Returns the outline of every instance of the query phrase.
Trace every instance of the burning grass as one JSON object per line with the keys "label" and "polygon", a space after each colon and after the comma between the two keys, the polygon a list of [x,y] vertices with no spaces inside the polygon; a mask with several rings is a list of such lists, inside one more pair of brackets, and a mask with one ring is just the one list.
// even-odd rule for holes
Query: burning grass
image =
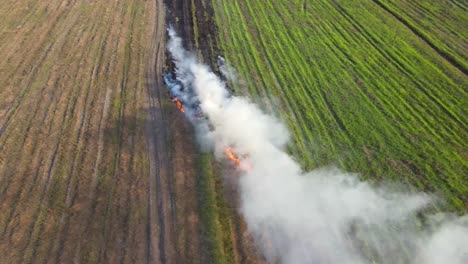
{"label": "burning grass", "polygon": [[225,156],[237,166],[239,166],[241,164],[241,160],[240,159],[234,152],[232,147],[226,147],[225,150]]}

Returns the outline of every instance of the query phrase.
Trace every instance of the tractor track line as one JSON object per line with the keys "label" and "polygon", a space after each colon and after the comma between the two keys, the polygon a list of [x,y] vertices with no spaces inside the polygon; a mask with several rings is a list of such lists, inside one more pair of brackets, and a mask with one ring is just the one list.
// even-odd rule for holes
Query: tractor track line
{"label": "tractor track line", "polygon": [[429,46],[437,53],[449,63],[456,68],[466,76],[468,73],[468,69],[464,63],[445,50],[440,48],[435,44],[427,37],[425,33],[424,33],[418,29],[410,22],[401,16],[400,16],[393,10],[379,0],[371,0],[391,15],[397,20],[408,28],[412,32],[417,36]]}

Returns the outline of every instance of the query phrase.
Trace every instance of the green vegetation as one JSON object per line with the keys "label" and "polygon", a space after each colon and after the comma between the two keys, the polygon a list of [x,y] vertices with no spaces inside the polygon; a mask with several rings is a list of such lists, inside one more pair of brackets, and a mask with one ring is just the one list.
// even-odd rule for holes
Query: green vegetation
{"label": "green vegetation", "polygon": [[334,163],[346,170],[361,173],[362,178],[377,180],[387,179],[396,182],[404,182],[420,190],[435,192],[448,200],[448,208],[460,212],[466,211],[468,203],[467,168],[467,113],[464,105],[467,101],[466,55],[468,19],[466,15],[467,5],[456,1],[450,4],[433,1],[406,1],[402,0],[384,1],[344,0],[312,2],[295,0],[288,1],[258,0],[247,1],[213,0],[218,30],[218,44],[229,63],[239,71],[241,82],[231,84],[238,93],[248,95],[261,103],[266,110],[273,111],[288,123],[292,134],[291,153],[300,158],[305,168],[309,169]]}

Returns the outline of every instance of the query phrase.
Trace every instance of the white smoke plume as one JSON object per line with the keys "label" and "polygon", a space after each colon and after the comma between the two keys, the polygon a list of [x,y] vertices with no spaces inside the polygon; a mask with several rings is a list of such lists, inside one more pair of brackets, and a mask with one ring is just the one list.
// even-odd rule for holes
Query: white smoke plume
{"label": "white smoke plume", "polygon": [[187,102],[195,102],[207,118],[194,121],[200,142],[215,153],[218,158],[223,158],[223,149],[227,146],[232,146],[236,154],[244,154],[241,165],[248,167],[240,176],[239,183],[241,204],[240,209],[248,225],[249,230],[269,261],[285,263],[410,263],[457,264],[468,263],[468,219],[443,214],[426,216],[423,224],[415,216],[432,203],[431,196],[423,193],[396,192],[384,187],[377,188],[359,180],[358,176],[343,172],[335,168],[327,168],[306,172],[284,150],[289,138],[288,130],[280,121],[262,111],[246,98],[230,95],[223,82],[206,66],[197,61],[193,55],[182,47],[182,41],[173,30],[169,29],[168,49],[176,66],[176,79],[186,87],[178,95],[187,97]]}

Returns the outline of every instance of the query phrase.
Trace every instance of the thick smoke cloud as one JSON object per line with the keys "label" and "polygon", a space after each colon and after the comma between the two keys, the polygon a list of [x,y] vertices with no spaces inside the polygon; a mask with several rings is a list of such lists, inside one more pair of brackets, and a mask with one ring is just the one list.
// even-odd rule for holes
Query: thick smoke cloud
{"label": "thick smoke cloud", "polygon": [[223,148],[231,145],[236,153],[245,155],[241,164],[245,169],[239,179],[240,199],[240,210],[248,225],[249,230],[268,260],[284,263],[446,263],[458,264],[468,263],[468,219],[443,214],[433,215],[424,215],[424,221],[419,220],[424,211],[433,201],[432,196],[422,193],[398,192],[385,187],[375,187],[359,180],[358,176],[343,172],[335,168],[326,168],[305,172],[284,150],[289,138],[288,130],[280,121],[262,111],[248,99],[230,95],[223,82],[205,65],[198,62],[194,56],[183,48],[181,39],[170,28],[168,49],[176,66],[176,76],[186,89],[177,91],[178,96],[185,97],[188,102],[195,102],[207,118],[193,121],[200,141],[204,147],[214,152],[219,159],[223,158]]}

